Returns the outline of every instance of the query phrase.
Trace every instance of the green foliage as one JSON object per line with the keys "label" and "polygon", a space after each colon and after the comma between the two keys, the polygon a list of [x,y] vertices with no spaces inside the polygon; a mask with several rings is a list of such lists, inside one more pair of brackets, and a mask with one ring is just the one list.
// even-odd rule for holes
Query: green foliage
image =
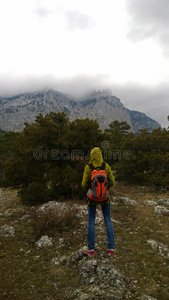
{"label": "green foliage", "polygon": [[115,171],[115,179],[128,181],[132,183],[147,184],[152,185],[169,187],[169,130],[158,128],[150,133],[147,129],[143,129],[136,135],[130,132],[130,126],[125,122],[114,121],[109,125],[109,129],[102,133],[97,122],[93,120],[85,119],[80,119],[70,122],[65,113],[52,113],[45,115],[39,114],[33,124],[25,123],[25,129],[20,133],[5,133],[0,139],[0,163],[2,166],[4,181],[1,177],[1,184],[14,187],[21,186],[20,196],[23,203],[30,204],[42,203],[49,200],[67,198],[79,198],[83,196],[83,192],[81,188],[82,177],[84,169],[89,157],[89,152],[93,147],[98,146],[102,148],[104,158],[110,164]]}
{"label": "green foliage", "polygon": [[5,131],[0,128],[0,139],[5,133]]}
{"label": "green foliage", "polygon": [[18,194],[20,197],[23,204],[30,205],[47,202],[49,199],[49,192],[45,184],[41,182],[42,183],[36,182],[32,182],[26,187],[21,189]]}
{"label": "green foliage", "polygon": [[124,136],[128,134],[128,132],[130,129],[130,125],[127,124],[127,122],[120,122],[116,120],[110,123],[112,124],[109,125],[109,129],[107,129],[104,131],[110,133],[112,137],[112,141],[115,143],[121,141],[124,137]]}
{"label": "green foliage", "polygon": [[46,201],[49,199],[58,199],[64,197],[68,198],[73,197],[80,197],[82,194],[81,183],[84,167],[86,163],[86,158],[88,158],[88,153],[92,148],[100,143],[102,134],[96,121],[85,119],[78,119],[72,122],[70,122],[65,113],[53,113],[53,112],[44,116],[41,114],[37,116],[35,122],[32,124],[25,123],[25,128],[18,138],[13,144],[13,154],[8,160],[5,165],[5,178],[4,185],[22,186],[20,194],[22,202],[28,204],[33,204]]}
{"label": "green foliage", "polygon": [[97,146],[99,144],[98,141],[100,134],[101,136],[101,132],[99,129],[99,125],[97,121],[88,119],[87,117],[86,119],[77,119],[74,121],[70,123],[70,129],[67,135],[67,137],[69,141],[69,150],[71,151],[75,149],[78,150],[82,150],[84,151],[84,155],[87,155],[89,151],[93,146],[93,145]]}
{"label": "green foliage", "polygon": [[114,121],[109,125],[109,129],[107,129],[104,131],[110,134],[111,142],[111,146],[112,146],[114,150],[119,150],[123,141],[129,135],[130,125],[127,124],[127,122],[119,122],[117,120],[115,121]]}
{"label": "green foliage", "polygon": [[106,133],[110,136],[106,139],[111,142],[110,143],[111,147],[110,147],[109,151],[112,151],[112,158],[109,158],[109,163],[113,164],[121,159],[121,155],[119,155],[121,151],[121,146],[124,140],[130,135],[133,135],[129,132],[130,128],[130,125],[127,124],[127,122],[120,122],[116,120],[110,124],[108,129],[105,130],[105,135]]}
{"label": "green foliage", "polygon": [[5,132],[1,130],[0,131],[0,182],[3,181],[4,177],[4,167],[5,163],[12,154],[13,153],[12,150],[13,144],[18,138],[20,134],[21,133],[9,132]]}
{"label": "green foliage", "polygon": [[129,135],[121,144],[121,150],[124,154],[125,151],[130,151],[130,155],[128,159],[123,158],[116,167],[117,171],[116,178],[142,184],[146,184],[169,187],[169,150],[169,130],[159,128],[150,133],[145,129],[140,131],[137,136]]}

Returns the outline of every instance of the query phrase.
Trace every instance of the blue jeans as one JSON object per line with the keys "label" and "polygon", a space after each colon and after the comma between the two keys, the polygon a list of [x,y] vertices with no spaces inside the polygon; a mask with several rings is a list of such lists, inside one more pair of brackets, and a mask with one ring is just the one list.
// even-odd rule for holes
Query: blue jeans
{"label": "blue jeans", "polygon": [[[88,205],[88,250],[95,249],[95,223],[96,209],[97,205]],[[110,208],[110,204],[102,204],[101,206],[103,214],[107,232],[108,244],[108,249],[115,249],[114,233],[113,226],[111,221]]]}

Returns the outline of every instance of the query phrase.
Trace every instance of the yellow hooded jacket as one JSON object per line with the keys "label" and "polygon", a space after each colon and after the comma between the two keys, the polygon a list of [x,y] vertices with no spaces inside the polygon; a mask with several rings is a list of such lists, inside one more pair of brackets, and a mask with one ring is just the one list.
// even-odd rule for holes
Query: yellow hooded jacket
{"label": "yellow hooded jacket", "polygon": [[[98,147],[94,147],[96,148],[93,148],[90,154],[90,162],[88,163],[92,163],[95,168],[100,167],[101,167],[103,160],[101,149]],[[88,164],[87,166],[86,164],[86,168],[85,166],[82,182],[82,186],[83,188],[87,188],[89,186],[91,178],[91,173],[92,171]],[[106,162],[105,171],[107,175],[108,181],[108,188],[109,188],[115,184],[114,178],[110,167]]]}

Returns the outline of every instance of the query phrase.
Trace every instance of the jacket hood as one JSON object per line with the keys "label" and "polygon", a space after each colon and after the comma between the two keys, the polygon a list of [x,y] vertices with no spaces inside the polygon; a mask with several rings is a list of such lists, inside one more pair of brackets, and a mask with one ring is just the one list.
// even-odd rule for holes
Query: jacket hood
{"label": "jacket hood", "polygon": [[100,148],[98,147],[96,147],[92,149],[90,155],[90,163],[94,164],[95,165],[101,165],[103,161],[102,153]]}

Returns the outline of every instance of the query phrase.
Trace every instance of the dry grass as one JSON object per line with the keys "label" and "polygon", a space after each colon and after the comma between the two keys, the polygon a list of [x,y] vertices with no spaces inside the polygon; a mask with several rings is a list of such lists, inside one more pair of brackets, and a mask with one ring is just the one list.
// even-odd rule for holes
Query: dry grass
{"label": "dry grass", "polygon": [[147,243],[148,238],[163,243],[169,247],[169,220],[168,216],[165,216],[154,214],[153,207],[144,205],[144,201],[151,200],[156,201],[161,198],[169,197],[169,192],[158,192],[149,187],[129,186],[120,184],[115,187],[116,192],[120,193],[137,201],[139,205],[135,206],[128,206],[120,205],[112,207],[112,217],[119,221],[119,224],[114,224],[117,248],[117,255],[115,259],[115,265],[121,269],[123,269],[126,275],[133,279],[141,292],[142,293],[150,295],[158,299],[169,300],[169,289],[168,285],[169,277],[169,266],[168,261],[165,256],[160,256],[159,251],[153,250]]}
{"label": "dry grass", "polygon": [[[0,213],[3,214],[0,220],[0,226],[7,224],[15,227],[16,231],[15,237],[4,238],[0,236],[0,246],[1,250],[0,255],[0,278],[1,282],[0,289],[0,300],[11,300],[15,299],[20,300],[27,299],[38,300],[67,299],[65,294],[78,287],[78,270],[72,269],[64,265],[51,265],[52,259],[57,256],[69,255],[80,248],[87,239],[87,225],[80,228],[79,223],[76,219],[76,211],[62,213],[62,217],[55,212],[51,211],[43,218],[39,216],[35,213],[37,207],[23,207],[17,195],[17,190],[5,189],[2,194],[4,200],[0,202]],[[112,218],[119,222],[114,222],[114,226],[116,246],[116,255],[112,258],[115,266],[125,273],[126,276],[130,277],[137,288],[140,295],[147,294],[161,300],[169,300],[169,289],[168,285],[169,275],[169,265],[166,257],[161,256],[158,251],[152,249],[147,243],[147,239],[153,239],[164,244],[169,246],[169,217],[154,214],[153,207],[144,205],[144,201],[149,200],[157,200],[164,197],[169,197],[169,193],[157,191],[149,187],[130,186],[119,183],[113,189],[120,194],[138,201],[138,206],[126,206],[122,204],[112,205]],[[35,242],[39,236],[44,234],[47,234],[55,239],[54,247],[49,249],[36,249]],[[99,227],[96,226],[96,240],[102,248],[98,251],[106,252],[106,232],[99,232]],[[59,247],[57,242],[62,236],[65,241],[65,247]],[[23,219],[23,215],[30,215],[29,220]]]}
{"label": "dry grass", "polygon": [[42,236],[43,235],[55,236],[57,232],[69,231],[74,229],[77,225],[77,217],[76,219],[77,210],[75,209],[68,210],[60,212],[60,211],[51,209],[50,207],[45,213],[40,213],[36,211],[33,211],[32,216],[33,225],[35,236],[38,238]]}

